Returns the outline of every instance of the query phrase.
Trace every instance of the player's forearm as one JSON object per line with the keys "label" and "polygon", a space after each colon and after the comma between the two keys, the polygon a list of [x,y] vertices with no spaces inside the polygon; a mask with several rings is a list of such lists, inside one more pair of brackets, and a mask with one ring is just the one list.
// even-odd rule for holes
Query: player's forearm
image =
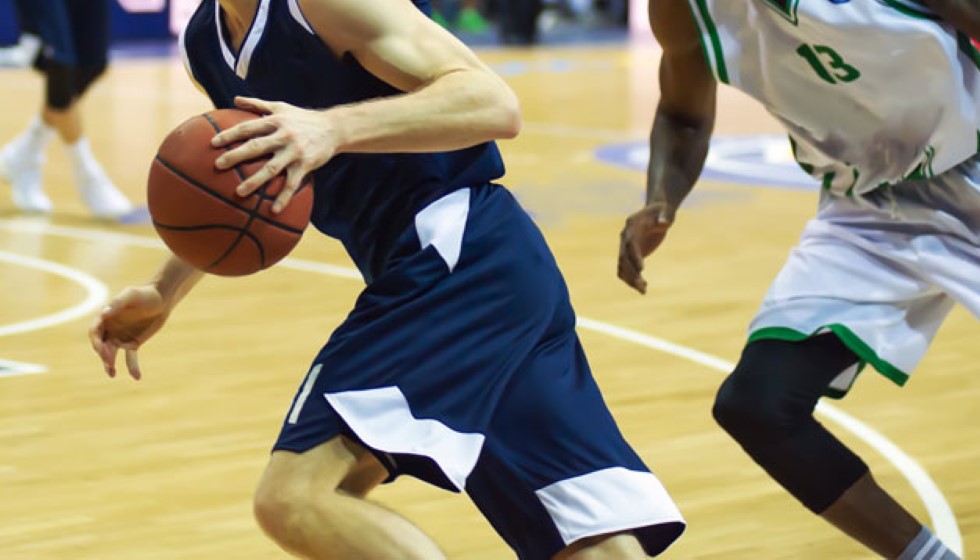
{"label": "player's forearm", "polygon": [[702,170],[707,155],[713,124],[713,119],[692,119],[671,114],[660,106],[656,114],[650,138],[650,158],[647,175],[647,204],[663,203],[675,211],[693,188]]}
{"label": "player's forearm", "polygon": [[980,0],[924,0],[924,3],[933,9],[947,22],[970,37],[980,39]]}
{"label": "player's forearm", "polygon": [[154,276],[148,283],[156,288],[168,307],[173,308],[194,286],[203,277],[204,273],[175,256],[171,255]]}
{"label": "player's forearm", "polygon": [[492,140],[513,138],[519,131],[521,122],[519,105],[516,96],[500,78],[490,72],[479,70],[460,70],[441,77],[429,85],[414,92],[335,108],[328,110],[330,120],[337,128],[340,139],[339,152],[378,153],[450,151],[464,148]]}

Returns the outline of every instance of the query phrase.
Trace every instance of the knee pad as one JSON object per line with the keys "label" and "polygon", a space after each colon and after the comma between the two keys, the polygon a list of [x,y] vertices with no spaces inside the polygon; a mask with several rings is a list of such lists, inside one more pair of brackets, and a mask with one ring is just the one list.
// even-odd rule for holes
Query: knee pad
{"label": "knee pad", "polygon": [[81,65],[75,68],[75,97],[80,97],[86,92],[90,85],[96,81],[106,70],[106,64],[98,65]]}
{"label": "knee pad", "polygon": [[66,110],[77,97],[76,84],[76,70],[74,66],[64,64],[48,59],[44,64],[44,71],[46,75],[46,101],[47,107],[57,110]]}
{"label": "knee pad", "polygon": [[814,407],[828,385],[840,372],[854,364],[858,358],[832,334],[797,342],[763,340],[752,342],[747,346],[737,367],[720,387],[712,412],[718,422],[755,461],[811,511],[821,513],[868,471],[866,464],[812,418]]}

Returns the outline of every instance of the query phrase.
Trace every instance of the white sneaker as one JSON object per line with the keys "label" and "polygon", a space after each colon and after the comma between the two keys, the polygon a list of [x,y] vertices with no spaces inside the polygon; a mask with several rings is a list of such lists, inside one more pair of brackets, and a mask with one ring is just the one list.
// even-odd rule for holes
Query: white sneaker
{"label": "white sneaker", "polygon": [[18,157],[17,151],[11,143],[0,149],[0,180],[7,182],[12,187],[14,205],[22,211],[36,213],[51,213],[53,205],[47,195],[43,192],[41,168],[44,160],[43,155],[37,154],[32,157]]}
{"label": "white sneaker", "polygon": [[99,218],[115,219],[131,213],[134,209],[133,205],[121,191],[117,188],[100,167],[90,168],[82,172],[76,172],[75,180],[80,196],[93,215]]}
{"label": "white sneaker", "polygon": [[42,45],[40,37],[31,34],[23,33],[17,45],[0,48],[0,67],[26,68],[32,65],[40,50]]}

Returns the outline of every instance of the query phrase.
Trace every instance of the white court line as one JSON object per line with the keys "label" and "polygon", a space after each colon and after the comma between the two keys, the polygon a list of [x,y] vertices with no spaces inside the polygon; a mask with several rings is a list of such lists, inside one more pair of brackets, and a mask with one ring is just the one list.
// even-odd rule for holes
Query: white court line
{"label": "white court line", "polygon": [[0,260],[14,265],[37,269],[63,277],[80,285],[86,290],[87,294],[85,300],[67,309],[52,314],[21,322],[4,325],[0,325],[0,337],[24,333],[51,327],[91,315],[95,310],[100,308],[108,298],[108,289],[106,285],[97,279],[87,274],[60,264],[36,258],[23,256],[0,250]]}
{"label": "white court line", "polygon": [[[864,441],[895,466],[917,493],[927,509],[935,533],[948,548],[963,558],[963,540],[953,511],[938,486],[921,465],[886,437],[855,417],[821,400],[817,406],[816,411]],[[584,317],[578,317],[578,327],[679,357],[724,373],[730,372],[734,367],[732,363],[699,351],[639,332]],[[35,222],[19,222],[15,220],[0,219],[0,228],[16,232],[47,234],[80,239],[106,241],[144,247],[163,248],[163,244],[146,237],[80,228],[52,225]],[[296,259],[287,259],[276,266],[360,280],[360,275],[352,267],[341,267]]]}

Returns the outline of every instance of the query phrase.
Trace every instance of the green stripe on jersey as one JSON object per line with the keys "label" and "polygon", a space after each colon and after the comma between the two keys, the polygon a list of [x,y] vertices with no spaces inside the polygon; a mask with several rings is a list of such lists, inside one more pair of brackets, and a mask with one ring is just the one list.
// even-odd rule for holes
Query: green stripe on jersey
{"label": "green stripe on jersey", "polygon": [[913,0],[883,0],[884,4],[908,16],[917,18],[937,20],[941,19],[934,11],[921,3]]}
{"label": "green stripe on jersey", "polygon": [[[692,13],[696,22],[702,31],[700,39],[709,63],[714,59],[714,66],[718,80],[726,84],[730,84],[728,73],[724,58],[724,54],[716,27],[704,0],[689,0],[690,4],[693,4]],[[711,42],[711,47],[710,52],[703,40],[703,36],[706,32]]]}

